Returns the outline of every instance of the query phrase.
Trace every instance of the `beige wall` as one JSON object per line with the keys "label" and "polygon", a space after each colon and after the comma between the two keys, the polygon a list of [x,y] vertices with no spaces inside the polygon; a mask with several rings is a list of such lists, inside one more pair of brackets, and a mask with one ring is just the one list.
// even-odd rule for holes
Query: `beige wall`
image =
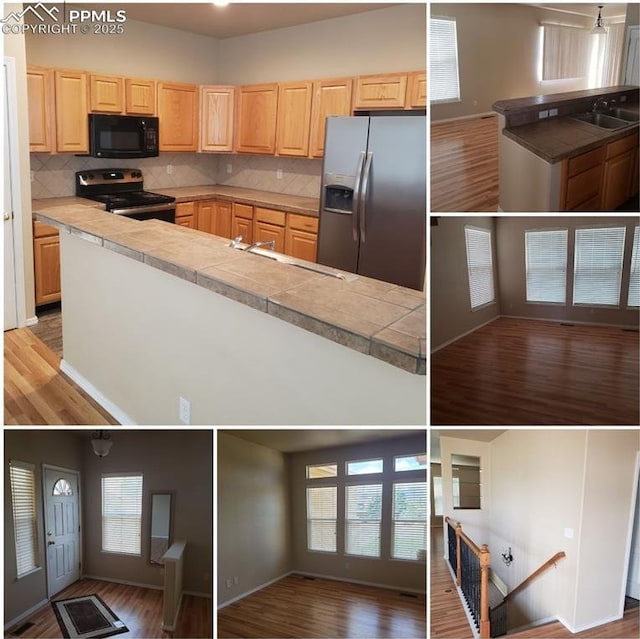
{"label": "beige wall", "polygon": [[[598,323],[626,326],[638,326],[639,320],[638,310],[626,310],[634,228],[639,222],[637,217],[582,217],[558,216],[556,217],[498,217],[496,224],[496,232],[501,310],[503,315],[531,318]],[[571,303],[572,296],[575,228],[601,224],[626,226],[626,241],[621,292],[622,308],[573,307]],[[526,302],[526,273],[524,235],[525,230],[552,228],[569,228],[569,235],[567,266],[567,305],[533,304]]]}
{"label": "beige wall", "polygon": [[221,40],[219,47],[218,72],[217,81],[221,83],[241,84],[337,77],[364,74],[424,69],[426,65],[426,3],[401,5],[284,29]]}
{"label": "beige wall", "polygon": [[[45,537],[43,518],[42,463],[82,472],[83,463],[82,447],[79,439],[74,435],[65,431],[21,430],[4,430],[4,540],[4,616],[5,624],[39,604],[47,603],[47,584],[45,568]],[[16,581],[16,563],[9,472],[9,463],[12,460],[27,462],[35,465],[35,477],[37,529],[39,564],[43,568]]]}
{"label": "beige wall", "polygon": [[[343,555],[344,543],[344,487],[346,482],[344,473],[345,461],[383,457],[384,461],[382,511],[390,514],[392,507],[392,481],[426,477],[422,471],[393,474],[393,456],[426,452],[426,439],[424,431],[420,431],[414,436],[386,440],[379,442],[293,454],[291,455],[290,474],[292,513],[292,526],[293,570],[312,574],[356,580],[394,587],[422,591],[426,591],[426,568],[425,563],[389,560],[391,544],[391,519],[383,517],[381,533],[381,558],[373,559]],[[325,463],[338,463],[340,470],[335,482],[338,488],[337,554],[307,551],[306,500],[306,487],[313,484],[306,481],[306,465]]]}
{"label": "beige wall", "polygon": [[[291,571],[289,501],[289,484],[285,456],[279,452],[238,438],[227,432],[218,431],[217,445],[218,501],[218,547],[217,552],[218,604],[224,603],[283,575]],[[226,586],[227,579],[231,579],[231,587]]]}
{"label": "beige wall", "polygon": [[494,102],[500,100],[588,88],[586,79],[546,82],[538,81],[537,69],[540,43],[540,20],[552,20],[584,26],[592,26],[593,19],[543,9],[524,4],[442,4],[432,3],[431,16],[456,18],[457,28],[461,102],[433,105],[431,109],[432,120],[439,120],[489,112]]}
{"label": "beige wall", "polygon": [[496,303],[472,312],[470,304],[468,275],[466,262],[465,225],[494,230],[495,226],[494,218],[478,216],[440,216],[438,220],[438,226],[430,226],[431,292],[431,351],[499,316],[500,306],[495,244],[496,240],[494,232],[494,289],[496,293]]}

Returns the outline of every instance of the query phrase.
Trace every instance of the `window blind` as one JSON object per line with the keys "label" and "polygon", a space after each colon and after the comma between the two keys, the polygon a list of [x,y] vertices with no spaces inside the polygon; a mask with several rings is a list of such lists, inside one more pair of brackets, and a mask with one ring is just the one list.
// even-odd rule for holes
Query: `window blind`
{"label": "window blind", "polygon": [[567,249],[568,230],[539,231],[525,231],[526,279],[526,301],[531,302],[566,303]]}
{"label": "window blind", "polygon": [[336,528],[337,506],[337,486],[324,486],[322,487],[307,487],[307,549],[312,550],[330,552],[336,552]]}
{"label": "window blind", "polygon": [[141,523],[143,476],[139,474],[129,474],[125,475],[102,475],[102,551],[134,555],[141,555]]}
{"label": "window blind", "polygon": [[17,571],[18,578],[36,569],[38,564],[35,494],[35,477],[33,465],[10,461],[10,478]]}
{"label": "window blind", "polygon": [[460,99],[456,21],[451,18],[430,18],[430,60],[429,81],[430,103],[439,102],[456,101]]}
{"label": "window blind", "polygon": [[491,232],[487,230],[465,227],[465,238],[471,307],[472,309],[493,302],[495,298],[494,293],[491,241]]}
{"label": "window blind", "polygon": [[542,81],[586,77],[589,71],[590,51],[589,31],[581,28],[557,25],[545,24],[543,28],[543,64]]}
{"label": "window blind", "polygon": [[615,306],[619,304],[625,234],[625,227],[607,228],[577,229],[575,241],[574,289],[573,300],[574,305],[583,304],[608,305]]}
{"label": "window blind", "polygon": [[426,556],[427,506],[426,500],[427,492],[427,486],[425,482],[412,482],[410,483],[394,483],[393,488],[392,556],[396,559],[417,560],[424,560]]}
{"label": "window blind", "polygon": [[640,307],[640,226],[636,226],[634,234],[631,265],[630,274],[630,278],[628,298],[628,307]]}
{"label": "window blind", "polygon": [[380,534],[382,491],[382,484],[371,484],[369,485],[354,485],[346,487],[346,532],[345,551],[348,554],[375,557],[380,557]]}

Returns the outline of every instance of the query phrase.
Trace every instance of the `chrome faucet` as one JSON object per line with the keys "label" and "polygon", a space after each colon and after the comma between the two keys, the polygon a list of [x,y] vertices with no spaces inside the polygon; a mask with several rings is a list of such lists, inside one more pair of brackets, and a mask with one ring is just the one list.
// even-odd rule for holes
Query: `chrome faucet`
{"label": "chrome faucet", "polygon": [[243,249],[245,252],[249,252],[253,249],[262,246],[266,246],[270,248],[273,252],[275,249],[275,240],[269,241],[261,241],[255,242]]}
{"label": "chrome faucet", "polygon": [[596,99],[593,105],[592,112],[596,113],[598,111],[598,107],[601,106],[606,110],[608,106],[608,102],[602,97],[598,97],[600,98]]}
{"label": "chrome faucet", "polygon": [[232,239],[229,245],[228,246],[232,248],[237,248],[240,243],[241,243],[243,239],[241,235],[239,235]]}

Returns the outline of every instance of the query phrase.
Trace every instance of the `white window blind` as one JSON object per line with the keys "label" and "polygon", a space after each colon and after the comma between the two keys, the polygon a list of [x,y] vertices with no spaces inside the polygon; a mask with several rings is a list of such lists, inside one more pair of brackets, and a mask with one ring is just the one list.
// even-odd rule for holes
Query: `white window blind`
{"label": "white window blind", "polygon": [[598,87],[606,87],[618,84],[622,59],[622,53],[624,49],[624,37],[625,27],[624,23],[610,24],[606,26],[607,30],[606,34],[595,37],[598,48],[597,59]]}
{"label": "white window blind", "polygon": [[526,277],[526,301],[531,302],[565,303],[566,299],[567,255],[567,248],[568,230],[535,231],[525,231]]}
{"label": "white window blind", "polygon": [[625,227],[577,229],[575,240],[574,285],[573,304],[604,305],[618,306],[620,299],[620,292],[625,233]]}
{"label": "white window blind", "polygon": [[396,559],[415,560],[426,560],[427,504],[427,486],[425,482],[412,482],[410,483],[394,483],[393,490],[392,557]]}
{"label": "white window blind", "polygon": [[590,58],[590,35],[587,29],[559,25],[543,24],[543,62],[542,81],[585,77],[588,75]]}
{"label": "white window blind", "polygon": [[491,232],[488,230],[465,227],[465,237],[470,294],[471,308],[474,309],[494,301],[494,284],[491,243]]}
{"label": "white window blind", "polygon": [[35,488],[35,481],[34,466],[20,462],[10,461],[10,477],[15,544],[17,571],[18,578],[38,568],[37,532],[36,523]]}
{"label": "white window blind", "polygon": [[460,100],[456,22],[453,18],[430,18],[430,34],[429,38],[430,52],[429,89],[431,103],[454,101]]}
{"label": "white window blind", "polygon": [[380,533],[382,494],[382,484],[371,484],[369,485],[351,485],[346,487],[346,533],[345,550],[346,554],[376,557],[380,557]]}
{"label": "white window blind", "polygon": [[322,487],[307,487],[307,549],[312,550],[330,552],[336,552],[336,528],[337,506],[337,486],[324,486]]}
{"label": "white window blind", "polygon": [[142,474],[102,475],[102,551],[134,555],[141,555],[141,525],[143,478]]}
{"label": "white window blind", "polygon": [[635,226],[631,263],[628,302],[628,307],[640,307],[640,226]]}

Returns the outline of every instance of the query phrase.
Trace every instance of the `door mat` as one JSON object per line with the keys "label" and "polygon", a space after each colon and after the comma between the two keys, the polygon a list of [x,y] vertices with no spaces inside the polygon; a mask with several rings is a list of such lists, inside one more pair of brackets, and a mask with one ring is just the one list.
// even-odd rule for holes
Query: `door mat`
{"label": "door mat", "polygon": [[128,628],[109,608],[97,594],[83,596],[51,602],[57,619],[64,637],[76,639],[97,639],[128,632]]}

